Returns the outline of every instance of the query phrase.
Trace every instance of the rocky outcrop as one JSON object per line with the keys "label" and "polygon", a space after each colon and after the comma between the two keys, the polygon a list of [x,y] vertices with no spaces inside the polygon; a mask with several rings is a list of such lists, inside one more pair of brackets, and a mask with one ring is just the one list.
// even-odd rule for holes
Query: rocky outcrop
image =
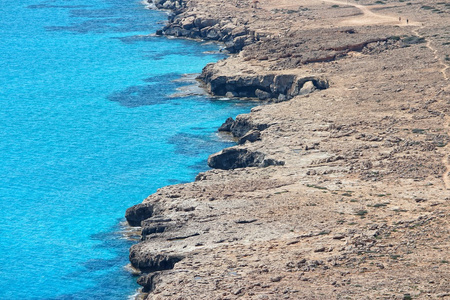
{"label": "rocky outcrop", "polygon": [[[130,261],[142,276],[137,280],[145,292],[154,292],[147,299],[213,299],[324,298],[397,298],[446,297],[449,289],[440,279],[449,277],[445,253],[448,213],[448,186],[441,175],[450,169],[442,164],[448,154],[448,131],[444,126],[448,113],[448,90],[443,90],[441,66],[436,59],[441,50],[432,51],[424,45],[407,44],[412,28],[427,36],[429,46],[436,46],[446,27],[432,28],[439,15],[434,13],[429,26],[393,26],[358,26],[354,29],[342,27],[335,20],[365,17],[347,7],[324,9],[311,1],[311,9],[287,10],[267,10],[269,5],[278,7],[283,4],[274,0],[262,3],[261,9],[247,10],[248,0],[214,2],[186,1],[187,7],[176,9],[171,19],[174,23],[165,27],[166,34],[224,41],[224,33],[228,28],[234,46],[261,39],[245,47],[243,52],[204,69],[203,80],[214,94],[229,97],[254,97],[267,102],[281,102],[292,97],[291,101],[254,108],[250,114],[227,119],[219,130],[232,134],[240,144],[210,156],[209,162],[215,169],[198,174],[195,182],[162,188],[144,201],[145,205],[132,208],[126,215],[131,225],[142,227],[142,241],[130,250]],[[262,28],[267,32],[266,38],[250,32]],[[316,92],[328,86],[326,78],[333,82],[333,90]],[[416,288],[417,282],[425,284]]]}
{"label": "rocky outcrop", "polygon": [[183,256],[179,255],[156,253],[152,253],[143,248],[144,244],[136,244],[131,247],[129,257],[132,266],[137,269],[141,270],[143,272],[153,272],[157,271],[173,269],[175,264],[183,259]]}
{"label": "rocky outcrop", "polygon": [[255,129],[251,130],[243,136],[238,140],[238,144],[245,144],[247,141],[252,143],[261,139],[261,133],[259,130]]}
{"label": "rocky outcrop", "polygon": [[212,168],[227,170],[231,169],[251,167],[267,167],[273,165],[284,165],[284,161],[278,161],[273,159],[267,158],[265,154],[263,153],[246,149],[231,147],[232,148],[227,148],[215,154],[211,155],[208,159],[208,165]]}
{"label": "rocky outcrop", "polygon": [[[257,98],[260,100],[267,100],[271,99],[274,102],[278,102],[288,100],[298,95],[311,92],[317,89],[321,90],[329,87],[328,81],[324,78],[312,76],[301,77],[296,75],[287,74],[275,75],[277,74],[255,75],[236,75],[230,76],[220,75],[213,64],[208,64],[203,70],[198,79],[202,81],[210,94],[218,96],[225,96],[244,97]],[[304,88],[305,84],[315,88],[309,88],[307,92]]]}
{"label": "rocky outcrop", "polygon": [[141,226],[141,222],[146,219],[150,218],[153,214],[154,208],[152,204],[150,203],[141,203],[127,209],[125,215],[126,219],[130,226]]}
{"label": "rocky outcrop", "polygon": [[239,23],[234,24],[227,20],[223,20],[213,17],[203,16],[199,16],[193,12],[185,11],[183,1],[179,0],[154,0],[155,7],[162,9],[169,9],[173,12],[169,17],[169,23],[162,29],[157,31],[157,35],[164,35],[189,38],[215,41],[223,43],[227,51],[231,53],[236,53],[240,51],[246,46],[251,44],[258,40],[254,31],[250,31],[247,26]]}
{"label": "rocky outcrop", "polygon": [[177,10],[183,7],[184,7],[184,2],[181,0],[149,0],[149,2],[154,4],[158,9]]}
{"label": "rocky outcrop", "polygon": [[155,216],[142,221],[141,225],[142,227],[141,236],[143,241],[147,239],[147,237],[152,236],[152,235],[165,232],[169,230],[175,230],[177,226],[181,225],[170,218],[167,218],[159,216]]}
{"label": "rocky outcrop", "polygon": [[[229,132],[235,137],[240,139],[244,139],[244,136],[250,133],[250,131],[254,131],[253,135],[256,139],[249,137],[245,138],[253,142],[260,138],[260,132],[266,129],[271,125],[263,123],[254,123],[251,117],[247,114],[237,115],[236,120],[234,120],[230,117],[220,126],[219,131]],[[241,144],[246,140],[242,140],[240,143]]]}
{"label": "rocky outcrop", "polygon": [[142,292],[144,293],[148,293],[152,291],[155,287],[155,283],[156,279],[159,275],[159,272],[154,272],[156,273],[152,273],[141,276],[138,278],[137,283],[143,287]]}

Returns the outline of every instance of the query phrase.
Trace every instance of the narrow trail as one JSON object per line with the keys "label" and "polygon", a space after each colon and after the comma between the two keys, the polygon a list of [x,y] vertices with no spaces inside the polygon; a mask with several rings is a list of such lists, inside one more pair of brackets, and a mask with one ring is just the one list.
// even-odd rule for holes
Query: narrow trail
{"label": "narrow trail", "polygon": [[[448,143],[443,149],[444,156],[442,161],[446,169],[443,175],[443,181],[446,189],[450,191],[450,146]],[[442,75],[445,81],[449,82],[449,78],[447,74],[447,71],[450,67],[444,60],[439,57],[437,49],[433,47],[430,40],[427,40],[426,47],[432,51],[435,59],[437,60],[442,67],[439,71]],[[446,129],[446,133],[450,135],[450,116],[445,115],[444,120],[444,125]],[[448,89],[450,92],[450,83],[446,83],[448,85],[435,94],[437,96],[441,93],[445,93]],[[418,28],[411,30],[416,36],[420,38],[425,38],[419,33]],[[424,26],[420,26],[421,29]]]}
{"label": "narrow trail", "polygon": [[[383,15],[372,12],[370,8],[366,6],[337,0],[321,0],[325,2],[336,4],[344,6],[352,6],[360,10],[364,14],[361,16],[353,16],[343,20],[340,24],[345,25],[362,25],[391,24],[399,26],[407,26],[416,27],[411,30],[413,34],[420,38],[425,38],[419,33],[418,29],[423,27],[422,23],[413,21],[405,22],[402,23],[397,17]],[[444,156],[443,159],[443,163],[446,169],[442,177],[444,185],[447,190],[450,190],[450,145],[448,144],[442,148]],[[430,40],[427,40],[426,47],[431,50],[435,58],[442,67],[439,71],[442,75],[445,81],[449,82],[449,75],[446,74],[450,68],[449,64],[439,57],[437,49],[433,47]],[[450,135],[450,116],[446,115],[444,118],[444,124],[447,134]],[[450,91],[450,83],[448,83],[446,87],[442,88],[436,95],[437,96],[441,93],[445,93],[446,91]]]}
{"label": "narrow trail", "polygon": [[[441,70],[440,71],[442,74],[445,80],[448,81],[449,79],[448,74],[447,76],[447,71],[450,67],[444,60],[439,57],[437,49],[433,47],[430,40],[427,40],[426,47],[432,51],[434,55],[434,58],[443,66]],[[416,28],[411,31],[418,37],[421,38],[426,38],[418,32],[418,28]],[[450,83],[449,85],[445,88],[449,88],[450,87]],[[420,28],[423,28],[423,26],[420,26]]]}
{"label": "narrow trail", "polygon": [[406,20],[400,21],[398,17],[379,14],[373,12],[369,7],[345,1],[331,0],[323,0],[321,1],[345,6],[352,6],[362,11],[363,15],[359,16],[355,16],[349,17],[341,21],[341,25],[371,25],[382,24],[386,25],[388,24],[400,26],[416,26],[421,25],[420,23],[411,21],[406,24]]}

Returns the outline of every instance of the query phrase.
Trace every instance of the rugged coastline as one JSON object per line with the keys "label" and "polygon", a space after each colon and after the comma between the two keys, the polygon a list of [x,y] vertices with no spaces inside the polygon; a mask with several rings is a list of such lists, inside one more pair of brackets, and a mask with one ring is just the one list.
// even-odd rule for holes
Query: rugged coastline
{"label": "rugged coastline", "polygon": [[[215,169],[199,174],[193,183],[164,187],[137,205],[127,210],[126,217],[130,226],[141,226],[142,241],[130,248],[130,263],[142,275],[138,281],[148,299],[194,299],[211,297],[215,299],[328,299],[332,298],[429,299],[450,297],[449,268],[449,138],[450,91],[449,84],[449,35],[445,28],[450,18],[450,6],[427,0],[412,4],[390,1],[376,4],[366,0],[353,3],[334,1],[260,1],[255,9],[250,1],[163,1],[155,1],[156,7],[173,10],[168,23],[158,34],[218,41],[232,54],[229,58],[205,67],[200,77],[210,94],[231,97],[254,97],[271,104],[254,108],[250,114],[227,120],[220,129],[239,139],[239,144],[210,156],[208,164]],[[421,7],[433,7],[437,12]]]}

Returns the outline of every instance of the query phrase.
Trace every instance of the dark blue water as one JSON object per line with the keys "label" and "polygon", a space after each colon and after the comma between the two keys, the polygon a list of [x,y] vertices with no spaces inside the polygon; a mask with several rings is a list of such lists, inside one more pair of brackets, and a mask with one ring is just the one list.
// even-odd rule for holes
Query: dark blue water
{"label": "dark blue water", "polygon": [[204,53],[217,50],[215,45],[202,45],[193,41],[175,40],[146,36],[156,30],[167,17],[164,13],[147,10],[136,0],[18,0],[1,2],[0,11],[0,277],[0,299],[125,299],[137,289],[135,279],[123,268],[128,262],[128,247],[132,244],[121,236],[123,216],[126,208],[139,202],[160,187],[169,184],[191,181],[199,171],[206,170],[206,156],[228,145],[216,137],[215,130],[227,117],[249,111],[250,104],[239,104],[197,96],[181,98],[167,97],[185,83],[173,82],[184,73],[198,73],[206,63],[218,60],[222,56]]}

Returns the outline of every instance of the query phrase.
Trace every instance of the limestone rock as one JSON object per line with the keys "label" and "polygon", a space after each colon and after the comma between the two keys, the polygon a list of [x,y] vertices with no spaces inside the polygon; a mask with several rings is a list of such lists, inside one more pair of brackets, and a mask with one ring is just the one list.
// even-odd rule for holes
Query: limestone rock
{"label": "limestone rock", "polygon": [[262,100],[266,100],[270,98],[271,98],[271,94],[265,91],[258,89],[256,89],[255,94],[258,99]]}
{"label": "limestone rock", "polygon": [[260,140],[261,132],[258,130],[252,130],[250,131],[238,140],[239,145],[240,144],[243,144],[248,141],[253,143],[254,142],[258,140]]}
{"label": "limestone rock", "polygon": [[130,253],[129,257],[131,264],[134,268],[138,269],[144,272],[151,272],[165,270],[173,269],[175,263],[181,261],[184,257],[180,255],[168,254],[155,254],[150,252],[145,248],[145,244],[141,244],[133,245],[130,249]]}
{"label": "limestone rock", "polygon": [[233,125],[234,121],[234,119],[230,117],[219,127],[218,131],[223,131],[230,132],[231,130],[231,126]]}
{"label": "limestone rock", "polygon": [[130,226],[141,226],[141,222],[146,219],[151,217],[153,214],[154,209],[153,204],[149,203],[142,203],[131,207],[126,210],[125,217],[127,221]]}
{"label": "limestone rock", "polygon": [[239,168],[252,167],[266,167],[272,165],[284,165],[284,162],[271,159],[267,159],[263,153],[257,151],[253,152],[247,149],[237,148],[233,147],[231,148],[227,148],[215,154],[211,155],[208,159],[208,165],[212,168],[222,169],[226,170]]}
{"label": "limestone rock", "polygon": [[137,281],[137,283],[143,287],[142,292],[146,293],[150,292],[154,289],[155,285],[156,278],[160,275],[159,274],[158,272],[154,272],[156,273],[147,274],[139,277]]}
{"label": "limestone rock", "polygon": [[304,95],[309,94],[316,90],[316,88],[313,82],[311,81],[306,81],[303,86],[300,90],[300,95]]}

